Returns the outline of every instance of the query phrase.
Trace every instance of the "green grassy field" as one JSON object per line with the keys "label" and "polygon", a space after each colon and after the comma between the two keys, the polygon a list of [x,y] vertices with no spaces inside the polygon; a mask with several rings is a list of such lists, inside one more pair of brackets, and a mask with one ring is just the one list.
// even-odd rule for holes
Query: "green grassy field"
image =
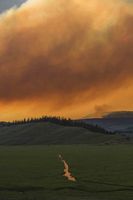
{"label": "green grassy field", "polygon": [[[67,146],[24,146],[0,147],[0,200],[61,200],[59,199],[68,200],[129,200],[133,199],[133,145],[103,145],[105,146],[73,145]],[[63,176],[63,163],[58,159],[58,154],[62,154],[64,158],[69,164],[73,175],[77,178],[77,182],[73,182],[67,181]]]}

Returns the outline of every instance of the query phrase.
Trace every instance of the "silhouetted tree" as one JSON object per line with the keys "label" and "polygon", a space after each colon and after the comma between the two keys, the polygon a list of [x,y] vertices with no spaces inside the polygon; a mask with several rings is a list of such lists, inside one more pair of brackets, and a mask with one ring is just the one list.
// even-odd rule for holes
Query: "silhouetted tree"
{"label": "silhouetted tree", "polygon": [[39,118],[34,117],[36,118],[26,118],[28,119],[24,118],[23,120],[16,120],[12,122],[7,122],[3,123],[3,127],[4,126],[21,125],[29,123],[39,123],[50,122],[52,123],[61,125],[65,126],[76,127],[81,127],[93,132],[97,132],[105,134],[115,134],[115,132],[112,132],[108,131],[101,127],[97,125],[94,125],[83,122],[85,121],[79,120],[73,120],[69,118],[68,119],[63,117],[47,116],[43,116]]}

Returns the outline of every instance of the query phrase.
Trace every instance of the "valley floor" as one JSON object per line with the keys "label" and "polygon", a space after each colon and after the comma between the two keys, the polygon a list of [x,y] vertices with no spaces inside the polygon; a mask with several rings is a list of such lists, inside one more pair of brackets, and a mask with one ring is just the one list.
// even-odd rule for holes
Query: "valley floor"
{"label": "valley floor", "polygon": [[[133,145],[70,145],[48,146],[0,146],[0,200],[61,200],[59,199],[68,200],[133,200]],[[72,174],[77,178],[76,182],[67,181],[65,177],[63,177],[63,171],[64,167],[58,156],[60,153],[68,163]]]}

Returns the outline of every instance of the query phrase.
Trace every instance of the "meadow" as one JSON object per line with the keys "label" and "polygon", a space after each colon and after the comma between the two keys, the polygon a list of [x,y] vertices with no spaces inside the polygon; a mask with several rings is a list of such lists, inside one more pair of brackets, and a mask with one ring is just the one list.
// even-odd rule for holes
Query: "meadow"
{"label": "meadow", "polygon": [[[0,146],[0,200],[61,200],[119,200],[133,200],[133,145],[53,145],[45,146]],[[75,182],[68,181],[63,175],[63,171],[64,167],[58,156],[60,153],[67,162],[69,164],[72,175],[76,177],[77,181]]]}

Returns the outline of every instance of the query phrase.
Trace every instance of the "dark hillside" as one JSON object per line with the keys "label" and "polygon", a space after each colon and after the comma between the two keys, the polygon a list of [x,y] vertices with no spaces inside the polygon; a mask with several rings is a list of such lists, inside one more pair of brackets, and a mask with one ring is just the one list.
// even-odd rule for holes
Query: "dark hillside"
{"label": "dark hillside", "polygon": [[56,124],[49,122],[40,122],[36,123],[35,122],[31,123],[7,126],[0,127],[0,145],[38,145],[45,144],[43,145],[54,144],[104,144],[121,143],[125,143],[129,142],[129,138],[124,137],[116,134],[117,135],[111,134],[103,134],[90,131],[84,128],[78,127],[63,126],[63,125]]}

